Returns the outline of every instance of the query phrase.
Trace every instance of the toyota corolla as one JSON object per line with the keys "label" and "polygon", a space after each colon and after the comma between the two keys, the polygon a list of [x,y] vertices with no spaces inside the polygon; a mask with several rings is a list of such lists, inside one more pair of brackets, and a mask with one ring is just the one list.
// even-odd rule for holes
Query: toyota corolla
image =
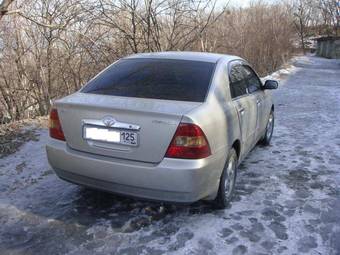
{"label": "toyota corolla", "polygon": [[231,200],[235,187],[237,167],[244,158],[258,142],[268,146],[272,137],[274,125],[274,105],[269,90],[277,88],[277,81],[268,80],[263,84],[255,72],[247,62],[239,57],[217,54],[186,52],[165,52],[133,55],[119,60],[108,67],[87,83],[80,91],[56,101],[50,114],[50,140],[46,147],[49,163],[60,178],[78,184],[115,193],[142,198],[172,202],[183,202],[188,203],[203,199],[212,200],[220,207],[225,207]]}

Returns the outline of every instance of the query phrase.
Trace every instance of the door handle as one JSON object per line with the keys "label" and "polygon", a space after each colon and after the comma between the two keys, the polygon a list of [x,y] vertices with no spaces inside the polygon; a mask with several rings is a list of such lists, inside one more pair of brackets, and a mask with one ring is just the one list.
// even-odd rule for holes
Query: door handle
{"label": "door handle", "polygon": [[241,115],[244,115],[245,109],[243,108],[241,108],[238,110]]}
{"label": "door handle", "polygon": [[257,105],[260,105],[261,104],[261,100],[257,100]]}

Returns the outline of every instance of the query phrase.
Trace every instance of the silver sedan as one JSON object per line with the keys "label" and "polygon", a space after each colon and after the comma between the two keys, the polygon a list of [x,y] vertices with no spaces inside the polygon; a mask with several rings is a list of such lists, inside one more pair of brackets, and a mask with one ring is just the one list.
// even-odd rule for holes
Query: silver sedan
{"label": "silver sedan", "polygon": [[161,201],[190,203],[199,200],[214,200],[218,207],[225,207],[231,200],[235,187],[237,167],[251,149],[259,142],[266,145],[271,141],[274,125],[274,105],[269,90],[277,88],[277,82],[270,80],[263,84],[249,64],[241,58],[227,55],[189,52],[164,52],[162,53],[136,54],[119,60],[108,67],[87,83],[80,91],[56,101],[50,115],[50,140],[46,147],[49,162],[58,176],[63,179],[78,184],[120,194]]}

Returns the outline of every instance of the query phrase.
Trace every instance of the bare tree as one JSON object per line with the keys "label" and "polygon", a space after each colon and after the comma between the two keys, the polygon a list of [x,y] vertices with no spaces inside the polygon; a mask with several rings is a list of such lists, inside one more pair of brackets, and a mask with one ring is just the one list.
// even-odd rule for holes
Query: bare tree
{"label": "bare tree", "polygon": [[300,38],[301,46],[304,53],[306,52],[306,34],[307,36],[309,26],[311,21],[313,5],[314,4],[313,0],[296,0],[293,5],[294,11],[294,18],[295,16],[294,24],[296,28],[298,34]]}
{"label": "bare tree", "polygon": [[248,9],[216,8],[216,0],[101,0],[97,1],[87,0],[18,0],[7,6],[0,23],[0,119],[8,121],[47,114],[53,100],[76,91],[103,68],[123,56],[134,53],[175,50],[206,51],[235,54],[244,57],[250,61],[261,74],[267,74],[281,65],[291,55],[294,31],[292,10],[287,6],[282,4],[268,5],[257,0]]}
{"label": "bare tree", "polygon": [[336,12],[337,8],[337,1],[335,0],[319,0],[318,9],[320,10],[323,21],[323,25],[326,29],[326,33],[329,35],[333,34],[337,35],[338,33],[339,21],[337,18]]}

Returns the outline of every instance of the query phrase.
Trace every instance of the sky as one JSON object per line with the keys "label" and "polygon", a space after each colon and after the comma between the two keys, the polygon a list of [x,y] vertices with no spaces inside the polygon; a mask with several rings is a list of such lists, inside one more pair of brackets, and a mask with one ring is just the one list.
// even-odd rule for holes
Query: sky
{"label": "sky", "polygon": [[[229,5],[231,6],[240,7],[245,7],[249,6],[250,2],[255,1],[253,0],[229,0],[230,1]],[[228,0],[218,0],[220,6],[223,6]],[[276,1],[278,0],[263,0],[264,2],[271,3]]]}

